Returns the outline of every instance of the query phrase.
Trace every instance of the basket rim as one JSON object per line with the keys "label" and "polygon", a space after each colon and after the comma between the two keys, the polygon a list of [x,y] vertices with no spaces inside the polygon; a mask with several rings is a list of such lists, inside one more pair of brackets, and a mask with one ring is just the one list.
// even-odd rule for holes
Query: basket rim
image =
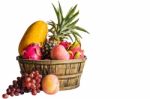
{"label": "basket rim", "polygon": [[77,59],[63,60],[51,60],[47,59],[41,60],[34,60],[24,59],[20,57],[22,56],[17,56],[16,59],[17,60],[20,62],[34,63],[37,64],[59,64],[63,63],[61,64],[66,63],[71,63],[84,62],[88,59],[87,58],[85,55],[83,59]]}

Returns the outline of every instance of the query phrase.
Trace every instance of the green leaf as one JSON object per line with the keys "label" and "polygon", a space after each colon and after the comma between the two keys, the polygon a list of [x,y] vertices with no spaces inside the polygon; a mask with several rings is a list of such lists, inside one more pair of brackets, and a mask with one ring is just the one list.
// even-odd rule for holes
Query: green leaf
{"label": "green leaf", "polygon": [[74,37],[76,41],[80,42],[78,37],[73,33],[72,34]]}
{"label": "green leaf", "polygon": [[68,35],[66,35],[73,43],[73,39],[69,33]]}
{"label": "green leaf", "polygon": [[79,18],[73,22],[71,22],[73,23],[66,25],[70,27],[71,25],[71,27],[75,26],[75,25],[79,20]]}
{"label": "green leaf", "polygon": [[65,33],[66,32],[70,31],[67,27],[65,30],[64,28],[61,32]]}
{"label": "green leaf", "polygon": [[58,24],[60,24],[59,12],[53,4],[52,5],[55,11],[56,17],[57,15]]}
{"label": "green leaf", "polygon": [[57,30],[56,23],[54,21],[51,21],[47,23],[53,27],[51,28],[54,28],[56,32]]}
{"label": "green leaf", "polygon": [[65,20],[69,20],[67,19],[70,18],[74,13],[77,7],[77,3],[73,8],[70,9],[65,18]]}
{"label": "green leaf", "polygon": [[71,32],[82,39],[82,37],[79,33],[75,31],[71,31]]}
{"label": "green leaf", "polygon": [[51,21],[47,23],[53,27],[55,27],[54,23],[55,24],[53,21]]}
{"label": "green leaf", "polygon": [[66,19],[66,24],[64,25],[69,25],[77,16],[79,13],[79,11],[77,12],[71,17],[67,20]]}
{"label": "green leaf", "polygon": [[63,14],[63,13],[60,3],[59,4],[59,16],[61,20],[60,23],[61,26],[62,24],[64,19]]}
{"label": "green leaf", "polygon": [[63,13],[60,3],[59,4],[59,12],[61,16],[61,19],[63,19]]}
{"label": "green leaf", "polygon": [[89,32],[83,28],[78,26],[75,26],[74,28],[80,31],[81,31],[85,32],[89,34]]}

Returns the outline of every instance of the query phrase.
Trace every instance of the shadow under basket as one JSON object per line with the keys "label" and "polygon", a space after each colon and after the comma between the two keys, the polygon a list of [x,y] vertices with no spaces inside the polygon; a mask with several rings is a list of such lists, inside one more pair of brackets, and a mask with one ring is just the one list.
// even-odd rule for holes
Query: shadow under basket
{"label": "shadow under basket", "polygon": [[37,70],[44,76],[48,74],[53,74],[57,75],[58,78],[60,83],[60,90],[67,90],[77,88],[80,84],[80,80],[82,72],[83,72],[84,64],[87,58],[85,56],[83,59],[79,59],[63,60],[33,60],[23,59],[19,56],[17,56],[17,59],[19,63],[21,71],[21,74],[26,73],[30,73],[35,70]]}

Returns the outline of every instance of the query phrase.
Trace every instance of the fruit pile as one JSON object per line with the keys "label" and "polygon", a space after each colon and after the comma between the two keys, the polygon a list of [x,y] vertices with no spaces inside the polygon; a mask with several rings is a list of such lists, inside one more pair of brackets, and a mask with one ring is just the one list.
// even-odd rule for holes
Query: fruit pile
{"label": "fruit pile", "polygon": [[34,71],[29,74],[26,73],[21,76],[22,77],[17,77],[17,80],[13,80],[12,85],[8,85],[10,86],[6,89],[6,93],[1,96],[5,99],[9,97],[7,96],[12,96],[10,97],[17,96],[25,94],[23,93],[29,93],[30,91],[32,95],[36,95],[38,92],[39,94],[42,89],[45,93],[49,94],[53,94],[56,93],[59,89],[59,83],[58,78],[54,75],[49,75],[45,76],[42,80],[42,76],[41,73],[40,75],[38,71]]}
{"label": "fruit pile", "polygon": [[[35,22],[30,25],[26,31],[20,42],[18,50],[19,52],[19,56],[24,59],[31,60],[37,60],[35,61],[42,60],[64,60],[77,59],[81,59],[85,57],[83,49],[81,49],[81,45],[80,38],[82,38],[80,34],[80,32],[84,33],[88,33],[89,32],[79,26],[77,26],[77,22],[80,20],[77,17],[80,11],[76,11],[77,5],[73,7],[71,7],[67,14],[64,17],[60,3],[58,7],[55,7],[52,3],[54,10],[57,17],[57,22],[52,21],[52,20],[48,22],[47,23],[41,20]],[[11,96],[17,96],[26,92],[30,92],[33,94],[31,95],[36,95],[38,93],[42,90],[46,93],[48,94],[52,94],[56,93],[59,89],[59,81],[56,75],[50,75],[52,74],[46,75],[43,79],[41,73],[40,75],[38,71],[32,71],[32,73],[28,74],[24,74],[20,77],[13,81],[13,85],[10,85],[7,90],[6,92],[7,93],[2,95],[3,98],[8,98],[9,94]]]}
{"label": "fruit pile", "polygon": [[82,38],[80,34],[81,31],[87,33],[89,33],[87,31],[79,26],[76,25],[79,19],[77,17],[79,13],[79,11],[76,11],[77,5],[76,5],[70,9],[65,17],[64,17],[60,3],[58,9],[53,5],[53,7],[57,17],[57,23],[53,21],[46,23],[43,21],[37,21],[30,25],[29,27],[25,33],[19,45],[19,52],[20,56],[25,59],[36,60],[47,59],[60,60],[64,60],[75,59],[84,58],[84,52],[81,48],[81,45],[80,38]]}
{"label": "fruit pile", "polygon": [[80,59],[84,58],[84,53],[82,52],[84,52],[81,48],[81,46],[79,42],[77,41],[73,42],[73,43],[66,41],[60,41],[60,43],[59,43],[52,47],[53,46],[51,46],[47,43],[45,43],[43,47],[40,47],[40,45],[36,43],[33,43],[29,45],[24,49],[22,54],[22,58],[26,59],[35,60],[49,59],[58,60],[63,60],[76,59]]}

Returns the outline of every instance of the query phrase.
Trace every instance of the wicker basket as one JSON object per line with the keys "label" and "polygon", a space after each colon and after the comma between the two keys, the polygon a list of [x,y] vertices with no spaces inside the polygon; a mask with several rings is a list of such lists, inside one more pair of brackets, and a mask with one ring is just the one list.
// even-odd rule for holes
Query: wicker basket
{"label": "wicker basket", "polygon": [[85,60],[86,62],[86,56],[84,59],[80,59],[64,60],[42,60],[36,61],[32,60],[22,59],[22,58],[18,56],[17,59],[19,63],[21,71],[21,74],[25,73],[29,73],[33,71],[33,70],[37,70],[44,76],[48,74],[54,74],[58,76],[60,84],[60,90],[67,90],[77,88],[80,84],[80,79],[84,66]]}

